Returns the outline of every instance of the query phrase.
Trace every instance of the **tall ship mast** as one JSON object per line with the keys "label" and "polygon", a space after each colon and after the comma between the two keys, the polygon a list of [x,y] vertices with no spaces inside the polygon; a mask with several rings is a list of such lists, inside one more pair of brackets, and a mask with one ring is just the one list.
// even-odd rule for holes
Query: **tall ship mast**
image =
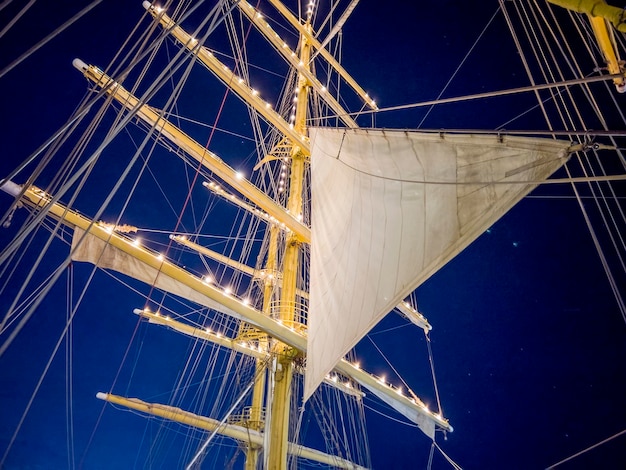
{"label": "tall ship mast", "polygon": [[[1,6],[8,19],[0,37],[9,44],[0,74],[9,93],[4,116],[18,115],[2,131],[9,146],[1,169],[2,213],[0,366],[3,371],[2,469],[46,465],[73,468],[428,468],[493,467],[514,456],[521,431],[541,450],[509,465],[526,468],[578,459],[583,466],[623,462],[625,376],[619,365],[626,358],[624,286],[624,135],[624,23],[618,9],[603,2],[495,2],[487,8],[460,4],[386,7],[350,2],[219,1],[116,4],[96,1],[76,10],[27,5]],[[46,50],[66,61],[51,67]],[[579,404],[594,402],[594,413],[583,413]],[[34,100],[42,89],[49,98],[37,107]],[[41,36],[32,37],[29,22],[41,26]],[[86,84],[82,99],[69,88]]]}

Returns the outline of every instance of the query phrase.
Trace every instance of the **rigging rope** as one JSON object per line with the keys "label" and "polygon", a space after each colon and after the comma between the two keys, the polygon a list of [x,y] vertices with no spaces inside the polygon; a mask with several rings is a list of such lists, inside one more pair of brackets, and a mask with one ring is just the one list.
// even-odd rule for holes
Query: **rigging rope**
{"label": "rigging rope", "polygon": [[432,351],[430,336],[428,332],[424,330],[428,351],[430,367],[433,380],[434,387],[438,408],[439,415],[444,415],[443,410],[441,405],[437,382],[435,373],[434,362]]}
{"label": "rigging rope", "polygon": [[601,441],[586,448],[581,451],[576,453],[571,456],[564,459],[546,468],[546,470],[550,470],[555,468],[560,465],[580,456],[581,455],[594,449],[626,433],[626,429],[625,429]]}
{"label": "rigging rope", "polygon": [[[477,45],[480,41],[495,18],[498,13],[501,9],[499,5],[498,7],[489,20],[481,32],[455,70],[442,89],[438,95],[436,99],[439,100],[443,95],[454,79]],[[436,105],[432,104],[429,108],[419,123],[416,127],[419,129],[427,118]]]}
{"label": "rigging rope", "polygon": [[435,448],[434,441],[433,441],[430,448],[428,461],[427,464],[427,470],[431,470],[434,453]]}
{"label": "rigging rope", "polygon": [[386,357],[379,347],[376,344],[368,334],[367,337],[376,349],[387,364],[393,371],[396,375],[407,388],[408,392],[412,394],[412,392],[409,386],[406,382],[391,363]]}
{"label": "rigging rope", "polygon": [[462,467],[455,463],[441,448],[434,440],[433,442],[434,445],[437,449],[442,455],[455,470],[462,470]]}
{"label": "rigging rope", "polygon": [[[542,90],[548,90],[553,88],[566,87],[570,87],[574,85],[580,85],[592,83],[608,81],[617,78],[624,77],[624,74],[612,74],[598,76],[565,80],[553,83],[535,84],[527,86],[490,92],[486,92],[456,97],[438,99],[402,105],[394,106],[372,110],[361,111],[354,113],[347,113],[348,116],[360,115],[402,110],[428,106],[445,104],[489,98],[517,94],[527,92],[536,92]],[[331,118],[340,117],[339,114],[325,116],[325,118]]]}
{"label": "rigging rope", "polygon": [[[573,183],[571,186],[577,198],[581,211],[606,275],[624,321],[626,323],[626,304],[623,299],[603,248],[600,243],[596,231],[592,225],[590,217],[587,209],[582,202],[578,188]],[[591,191],[599,213],[603,220],[607,229],[607,234],[610,237],[617,255],[621,261],[621,255],[608,222],[606,220],[606,216],[600,202],[601,201],[605,202],[605,195],[600,198],[597,196],[596,191],[603,192],[601,187],[597,187],[597,191],[590,183],[589,188]],[[527,75],[533,84],[534,80],[520,43],[513,28],[511,20],[506,9],[503,8],[506,20],[526,69]],[[522,15],[519,10],[520,5],[516,3],[515,7],[520,17],[522,25],[527,34],[527,38],[535,55],[538,65],[544,65],[549,68],[547,61],[541,61],[531,39],[527,24],[531,23],[525,11],[526,21],[522,18]],[[559,109],[559,113],[562,123],[567,127],[576,127],[572,117],[562,95],[560,93],[558,97],[562,104]],[[603,177],[587,177],[589,171],[593,171],[587,159],[588,166],[584,167],[584,160],[579,157],[579,163],[585,175],[585,179],[590,182],[599,181],[604,181]],[[591,91],[587,88],[583,88],[587,90],[587,98],[595,104],[594,108],[606,130],[606,123],[599,110],[599,108],[592,99]],[[550,129],[554,128],[539,95],[536,91],[537,98],[543,112],[546,121]],[[568,90],[568,95],[580,121],[586,127],[582,116],[578,111],[578,106]],[[545,80],[547,80],[546,69],[542,66],[541,71]],[[572,180],[569,166],[565,166],[567,174]],[[610,210],[607,208],[611,219],[615,225],[615,220]],[[567,113],[566,117],[562,114],[562,108]],[[575,73],[581,74],[579,67]],[[618,234],[620,234],[620,230],[615,226]],[[618,209],[624,218],[621,208]],[[562,71],[559,77],[563,77]],[[615,195],[611,187],[611,192]],[[624,248],[622,241],[622,251]],[[555,64],[558,69],[558,64]]]}
{"label": "rigging rope", "polygon": [[30,0],[28,4],[23,7],[0,32],[0,38],[23,16],[30,8],[35,2],[37,0]]}
{"label": "rigging rope", "polygon": [[66,322],[68,326],[65,343],[66,379],[66,424],[68,469],[75,469],[75,454],[74,431],[73,398],[73,336],[73,321],[71,323],[73,307],[73,289],[74,281],[73,264],[71,263],[67,266],[66,301]]}
{"label": "rigging rope", "polygon": [[[90,11],[96,6],[104,0],[94,0],[93,2],[76,14],[70,19],[57,28],[57,29],[33,46],[0,71],[0,78],[10,71],[54,38]],[[0,33],[0,37],[5,33],[6,28]],[[18,19],[16,17],[13,22]],[[33,3],[31,2],[28,6],[29,6]],[[12,25],[8,25],[7,28],[11,26]]]}

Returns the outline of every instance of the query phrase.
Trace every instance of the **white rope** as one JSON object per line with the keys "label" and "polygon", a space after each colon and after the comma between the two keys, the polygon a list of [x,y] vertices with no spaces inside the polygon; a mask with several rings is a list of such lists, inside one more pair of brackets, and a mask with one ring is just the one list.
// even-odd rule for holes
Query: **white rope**
{"label": "white rope", "polygon": [[434,440],[431,444],[427,466],[427,470],[431,470],[435,447],[434,442]]}
{"label": "white rope", "polygon": [[376,349],[387,364],[406,387],[408,392],[412,394],[413,394],[408,384],[399,373],[393,365],[386,357],[382,351],[376,344],[368,334],[367,337]]}
{"label": "white rope", "polygon": [[247,395],[252,388],[256,380],[255,379],[247,386],[245,390],[241,393],[239,397],[233,404],[219,424],[213,432],[209,436],[186,467],[186,470],[192,469],[196,463],[204,453],[206,449],[210,443],[217,433],[218,429],[222,427],[228,418],[235,410]]}
{"label": "white rope", "polygon": [[66,383],[66,432],[68,469],[75,469],[75,453],[74,430],[73,389],[73,353],[73,322],[71,321],[73,308],[73,286],[74,282],[73,265],[69,264],[67,271],[66,300],[66,320],[68,327],[65,339]]}
{"label": "white rope", "polygon": [[[438,95],[436,99],[439,100],[443,95],[454,79],[477,45],[480,41],[495,18],[501,7],[499,6],[493,14],[481,32],[459,64]],[[434,108],[434,104],[429,107],[429,108],[417,126],[417,128],[421,128],[424,122]]]}
{"label": "white rope", "polygon": [[[103,0],[94,0],[94,1],[72,17],[72,18],[64,23],[51,33],[13,61],[3,69],[0,72],[0,78],[3,76],[42,47],[57,36],[67,28],[78,20],[101,2]],[[0,38],[4,33],[20,16],[16,16],[12,21],[11,24],[6,27],[0,35]],[[23,11],[33,3],[32,1]],[[0,5],[0,9],[6,5]]]}
{"label": "white rope", "polygon": [[429,361],[433,382],[437,402],[439,415],[444,415],[443,410],[441,405],[437,382],[435,372],[434,361],[433,357],[430,337],[428,331],[424,330],[428,351]]}
{"label": "white rope", "polygon": [[626,429],[615,434],[610,437],[603,440],[586,448],[581,451],[576,453],[571,456],[564,459],[546,468],[546,470],[550,470],[555,468],[560,465],[576,458],[583,454],[600,446],[626,433]]}
{"label": "white rope", "polygon": [[28,4],[23,7],[0,32],[0,38],[22,17],[35,2],[37,0],[30,0]]}
{"label": "white rope", "polygon": [[455,463],[441,448],[434,440],[433,443],[437,449],[442,455],[451,465],[455,470],[462,470],[462,467]]}

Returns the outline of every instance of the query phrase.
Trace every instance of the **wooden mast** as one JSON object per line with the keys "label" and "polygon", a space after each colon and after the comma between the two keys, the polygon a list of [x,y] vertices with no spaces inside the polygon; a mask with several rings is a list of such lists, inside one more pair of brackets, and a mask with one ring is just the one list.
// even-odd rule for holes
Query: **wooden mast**
{"label": "wooden mast", "polygon": [[[271,406],[270,439],[268,465],[269,469],[285,469],[287,465],[287,455],[289,420],[293,373],[293,358],[298,352],[291,347],[282,343],[274,345],[275,358],[273,372],[273,394]],[[286,236],[279,314],[280,321],[288,325],[297,320],[296,284],[298,276],[301,241],[289,232]],[[289,213],[298,219],[302,220],[302,207],[305,171],[305,155],[300,146],[294,142],[291,151],[291,166],[287,207]],[[298,73],[294,92],[295,108],[294,130],[305,140],[307,132],[306,125],[308,102],[308,90],[309,84],[304,73]],[[299,55],[301,68],[309,72],[310,68],[309,63],[311,47],[305,36],[301,33],[299,44]],[[311,24],[308,20],[305,26],[310,33]]]}
{"label": "wooden mast", "polygon": [[[252,395],[252,402],[250,412],[250,422],[249,427],[259,431],[263,429],[265,425],[264,420],[264,403],[266,384],[266,363],[263,359],[257,358],[255,366],[255,375],[257,379],[254,385]],[[273,224],[269,228],[269,244],[267,257],[265,265],[267,272],[272,274],[276,272],[278,239],[278,235],[279,231],[277,225]],[[276,276],[273,275],[264,277],[263,304],[263,313],[270,316],[272,312],[274,289]],[[246,470],[256,470],[258,462],[260,447],[249,444],[246,449],[246,462],[245,466]],[[259,330],[258,344],[259,350],[268,351],[268,336],[263,332]]]}
{"label": "wooden mast", "polygon": [[[161,260],[135,247],[128,249],[128,241],[121,239],[111,232],[98,234],[100,239],[105,239],[124,251],[132,250],[131,256],[145,258],[145,262],[167,268],[176,277],[182,277],[197,290],[207,291],[207,296],[239,313],[245,310],[244,321],[250,316],[259,350],[272,353],[274,360],[271,372],[273,398],[265,396],[266,381],[264,370],[268,362],[258,357],[256,367],[258,379],[254,386],[252,405],[245,415],[248,429],[259,431],[264,427],[263,400],[267,397],[271,412],[268,433],[270,441],[266,453],[266,463],[269,468],[283,469],[287,466],[289,419],[294,367],[293,359],[307,349],[299,336],[285,331],[283,325],[292,326],[303,321],[298,298],[297,280],[300,272],[301,244],[310,242],[310,231],[302,221],[306,160],[310,153],[306,126],[310,87],[326,97],[326,90],[313,78],[309,64],[314,44],[310,13],[300,30],[296,84],[294,92],[294,114],[289,131],[285,131],[286,122],[278,118],[268,104],[262,101],[254,90],[241,84],[239,94],[273,124],[285,134],[291,146],[290,155],[291,160],[286,211],[247,181],[215,155],[201,147],[190,138],[163,119],[155,109],[143,104],[95,67],[80,62],[74,64],[89,78],[129,108],[135,108],[140,119],[157,126],[162,136],[175,142],[239,193],[258,204],[276,222],[270,225],[269,249],[265,264],[267,273],[282,270],[280,285],[276,281],[278,276],[264,280],[262,317],[245,303],[241,305],[232,299],[193,279]],[[216,61],[211,54],[202,49],[198,56],[212,71],[219,70],[221,79],[230,85],[234,80],[227,70]],[[260,450],[263,443],[248,442],[246,453],[246,468],[251,470],[257,467]],[[54,216],[93,233],[101,229],[76,215],[75,220],[69,220],[66,212],[52,211]],[[383,389],[386,395],[392,391],[389,385],[367,376],[365,386]],[[365,375],[359,368],[343,362],[337,369],[347,375]],[[194,41],[177,27],[171,33],[188,47],[194,48]],[[36,205],[47,204],[48,197],[42,192],[30,197]],[[276,309],[274,301],[277,288],[280,293],[280,301]],[[238,339],[244,336],[251,325],[245,324]],[[269,352],[268,334],[275,339]],[[421,402],[411,402],[408,407],[423,406]],[[282,268],[277,264],[282,250]],[[278,325],[271,325],[276,317],[280,320]],[[161,22],[169,23],[161,13]],[[348,120],[348,127],[357,126]],[[429,411],[418,411],[429,416]],[[29,188],[26,197],[33,193]]]}

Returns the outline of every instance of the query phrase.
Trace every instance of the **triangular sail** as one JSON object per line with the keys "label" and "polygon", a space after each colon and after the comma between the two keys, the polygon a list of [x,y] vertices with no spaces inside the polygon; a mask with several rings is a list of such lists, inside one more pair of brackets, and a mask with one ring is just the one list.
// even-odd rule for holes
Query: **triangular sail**
{"label": "triangular sail", "polygon": [[305,400],[313,393],[325,376],[344,355],[400,301],[466,247],[542,181],[546,179],[566,161],[569,142],[533,138],[480,135],[442,135],[403,131],[311,128],[312,226],[310,297]]}

